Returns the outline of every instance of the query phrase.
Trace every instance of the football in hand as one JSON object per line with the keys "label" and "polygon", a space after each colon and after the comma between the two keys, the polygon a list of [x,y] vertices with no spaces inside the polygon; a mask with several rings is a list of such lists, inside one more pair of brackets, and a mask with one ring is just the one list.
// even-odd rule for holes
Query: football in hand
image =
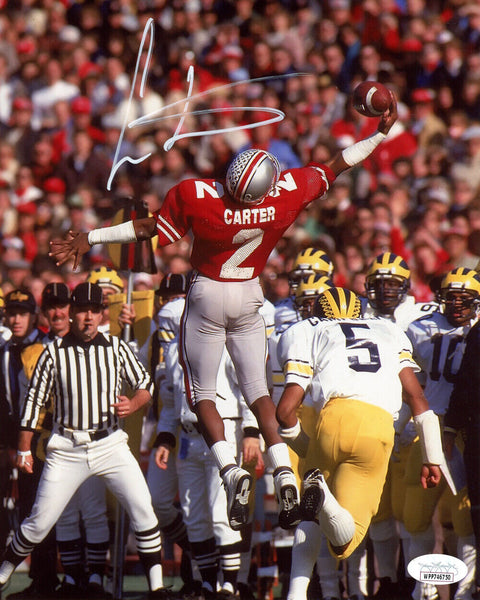
{"label": "football in hand", "polygon": [[354,89],[352,99],[353,107],[361,114],[368,117],[377,117],[382,115],[384,111],[388,108],[391,102],[391,98],[390,93],[387,87],[381,83],[372,81],[364,81]]}

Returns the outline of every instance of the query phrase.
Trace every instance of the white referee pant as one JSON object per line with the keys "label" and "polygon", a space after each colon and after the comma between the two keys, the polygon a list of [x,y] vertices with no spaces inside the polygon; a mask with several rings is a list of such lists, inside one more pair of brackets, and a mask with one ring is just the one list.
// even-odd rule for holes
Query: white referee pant
{"label": "white referee pant", "polygon": [[128,436],[123,430],[118,430],[103,439],[81,443],[76,443],[68,437],[55,433],[50,437],[47,447],[46,460],[39,484],[35,501],[30,516],[25,519],[20,526],[20,531],[29,542],[36,545],[42,541],[56,522],[75,492],[85,480],[94,475],[102,477],[109,488],[128,513],[134,532],[145,531],[157,527],[157,520],[152,506],[150,494],[143,474],[135,458],[128,447]]}

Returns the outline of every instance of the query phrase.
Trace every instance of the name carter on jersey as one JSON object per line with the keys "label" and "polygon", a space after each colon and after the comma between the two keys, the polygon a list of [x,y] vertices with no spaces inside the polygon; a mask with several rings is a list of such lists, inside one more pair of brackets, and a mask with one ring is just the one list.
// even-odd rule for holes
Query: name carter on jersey
{"label": "name carter on jersey", "polygon": [[250,208],[238,209],[234,210],[230,209],[225,209],[224,214],[224,222],[228,225],[246,225],[263,223],[275,220],[275,206],[268,206],[266,207]]}

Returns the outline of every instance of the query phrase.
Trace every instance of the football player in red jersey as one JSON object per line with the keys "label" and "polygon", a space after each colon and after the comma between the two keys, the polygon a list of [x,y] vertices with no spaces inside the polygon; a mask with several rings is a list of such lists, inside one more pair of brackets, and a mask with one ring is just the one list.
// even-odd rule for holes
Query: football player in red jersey
{"label": "football player in red jersey", "polygon": [[340,173],[362,162],[384,139],[397,118],[396,99],[392,93],[392,103],[379,120],[377,131],[371,136],[339,152],[325,164],[311,163],[304,167],[281,171],[278,160],[265,150],[251,149],[237,155],[229,167],[224,181],[209,179],[187,179],[172,187],[167,194],[161,208],[149,217],[91,231],[87,233],[69,231],[65,240],[52,241],[51,252],[60,265],[73,258],[75,269],[82,255],[99,243],[130,243],[158,236],[158,243],[163,246],[176,241],[191,231],[194,236],[191,259],[194,271],[182,319],[181,332],[181,356],[190,403],[198,418],[201,430],[215,457],[227,491],[230,523],[233,529],[240,529],[249,519],[248,499],[252,484],[251,474],[236,466],[234,456],[225,439],[223,422],[216,408],[216,375],[225,344],[234,362],[243,395],[256,417],[268,449],[268,456],[274,471],[275,490],[280,506],[279,522],[282,527],[288,528],[298,523],[298,492],[286,445],[280,436],[273,403],[268,391],[266,377],[266,340],[264,322],[258,311],[263,303],[263,294],[258,278],[278,240],[310,202],[323,196]]}

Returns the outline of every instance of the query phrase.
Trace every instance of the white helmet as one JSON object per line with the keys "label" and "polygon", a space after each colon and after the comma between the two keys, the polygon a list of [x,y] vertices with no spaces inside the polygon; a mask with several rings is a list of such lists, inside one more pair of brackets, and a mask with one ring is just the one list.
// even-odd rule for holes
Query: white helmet
{"label": "white helmet", "polygon": [[278,160],[275,156],[266,151],[255,149],[249,149],[237,155],[228,168],[226,175],[226,186],[228,191],[235,201],[247,204],[258,204],[264,199],[276,184],[279,178],[281,170]]}

